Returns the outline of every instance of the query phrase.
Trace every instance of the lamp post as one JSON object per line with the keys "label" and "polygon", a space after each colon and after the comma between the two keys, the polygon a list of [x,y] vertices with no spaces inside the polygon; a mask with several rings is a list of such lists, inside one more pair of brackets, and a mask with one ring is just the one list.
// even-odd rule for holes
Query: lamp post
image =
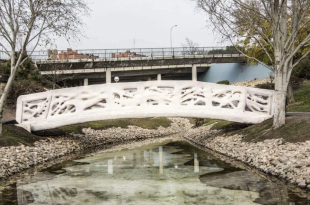
{"label": "lamp post", "polygon": [[[170,39],[171,53],[172,51],[172,32],[173,28],[177,27],[177,25],[175,25],[171,27],[170,34]],[[173,55],[174,57],[174,52]]]}

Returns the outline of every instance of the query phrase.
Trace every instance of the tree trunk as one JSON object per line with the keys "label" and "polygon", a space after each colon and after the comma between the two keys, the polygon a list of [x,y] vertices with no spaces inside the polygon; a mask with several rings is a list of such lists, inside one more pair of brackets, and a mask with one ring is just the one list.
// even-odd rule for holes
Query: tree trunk
{"label": "tree trunk", "polygon": [[286,115],[285,111],[286,103],[287,87],[286,74],[285,74],[281,72],[277,72],[275,75],[275,89],[277,93],[276,94],[274,102],[274,119],[273,126],[275,129],[280,127],[284,125],[285,123],[285,115]]}
{"label": "tree trunk", "polygon": [[292,84],[292,80],[290,80],[288,86],[288,90],[287,94],[288,100],[288,104],[292,104],[295,103],[294,93]]}
{"label": "tree trunk", "polygon": [[16,73],[16,68],[14,67],[12,67],[11,70],[12,71],[7,83],[6,84],[6,85],[2,93],[0,100],[0,138],[2,135],[2,129],[3,131],[2,127],[3,113],[5,104],[12,85],[14,81]]}

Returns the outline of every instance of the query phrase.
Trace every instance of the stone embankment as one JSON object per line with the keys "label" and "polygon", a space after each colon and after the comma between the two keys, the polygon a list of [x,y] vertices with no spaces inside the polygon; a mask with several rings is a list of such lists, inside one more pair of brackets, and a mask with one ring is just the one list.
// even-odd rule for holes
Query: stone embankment
{"label": "stone embankment", "polygon": [[65,155],[74,152],[90,148],[101,145],[123,142],[132,140],[136,140],[156,138],[170,135],[178,133],[190,128],[192,125],[189,124],[187,119],[177,118],[169,118],[172,122],[168,128],[160,127],[155,130],[144,129],[136,126],[130,126],[126,129],[118,128],[112,128],[105,130],[95,130],[88,128],[83,129],[84,134],[72,134],[71,137],[63,138],[56,138],[54,139],[50,138],[36,142],[35,142],[34,146],[24,146],[24,145],[12,147],[4,147],[0,148],[0,178],[7,177],[37,164],[43,163],[48,161]]}
{"label": "stone embankment", "polygon": [[184,131],[182,130],[190,129],[192,125],[191,125],[187,119],[179,118],[169,118],[172,122],[170,127],[165,128],[160,126],[157,130],[145,129],[135,126],[130,126],[126,129],[118,127],[119,128],[112,128],[105,130],[96,130],[89,128],[85,128],[82,130],[85,135],[75,134],[72,136],[79,141],[82,142],[82,146],[86,146],[87,147],[95,145],[107,144],[116,143],[127,141],[138,140],[142,139],[155,138],[166,136],[178,133]]}
{"label": "stone embankment", "polygon": [[272,82],[272,79],[268,78],[263,78],[265,79],[256,79],[248,81],[245,81],[234,83],[231,85],[238,86],[251,87],[255,88],[257,86],[255,85],[270,83]]}
{"label": "stone embankment", "polygon": [[130,126],[126,129],[118,128],[112,128],[105,130],[95,130],[88,128],[83,129],[84,134],[74,134],[70,137],[65,138],[47,139],[36,142],[32,147],[23,145],[15,147],[6,147],[0,148],[0,178],[6,177],[35,165],[43,163],[71,153],[101,145],[117,143],[133,140],[150,139],[181,133],[181,136],[194,143],[205,147],[222,154],[240,161],[271,175],[277,176],[285,180],[302,188],[310,189],[310,141],[299,143],[286,143],[281,139],[273,139],[255,143],[243,141],[241,135],[228,136],[221,134],[221,131],[211,129],[212,125],[193,128],[188,119],[176,118],[171,118],[172,122],[170,127],[166,128],[160,127],[155,130],[149,130],[134,126]]}
{"label": "stone embankment", "polygon": [[210,126],[205,126],[190,130],[184,134],[184,137],[190,141],[232,158],[243,162],[264,172],[281,178],[293,184],[297,185],[301,188],[305,188],[310,189],[310,141],[299,143],[284,143],[282,139],[273,139],[255,143],[249,142],[244,142],[242,139],[243,137],[239,135],[229,136],[223,135],[218,131],[211,130],[212,125]]}

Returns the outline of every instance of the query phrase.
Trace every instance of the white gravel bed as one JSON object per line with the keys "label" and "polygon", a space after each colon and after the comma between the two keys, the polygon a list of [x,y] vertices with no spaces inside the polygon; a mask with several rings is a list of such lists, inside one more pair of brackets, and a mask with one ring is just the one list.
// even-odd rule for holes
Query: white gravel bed
{"label": "white gravel bed", "polygon": [[0,148],[0,178],[7,177],[37,164],[43,163],[60,157],[73,152],[101,145],[116,143],[134,140],[157,138],[166,136],[182,132],[187,129],[186,125],[190,126],[187,119],[177,118],[169,118],[172,122],[170,127],[165,128],[161,127],[155,130],[144,129],[136,126],[130,126],[126,129],[118,128],[112,128],[105,130],[95,130],[88,128],[83,129],[84,134],[72,134],[72,138],[54,138],[56,139],[49,138],[35,142],[33,147],[21,145],[19,146],[4,147]]}
{"label": "white gravel bed", "polygon": [[298,185],[301,188],[305,188],[310,189],[310,141],[295,143],[283,142],[283,139],[273,139],[255,143],[242,141],[243,136],[237,135],[232,136],[222,135],[216,131],[209,129],[213,126],[205,126],[194,129],[191,129],[183,135],[185,138],[193,142],[230,157],[239,160],[264,172],[282,178],[290,183]]}

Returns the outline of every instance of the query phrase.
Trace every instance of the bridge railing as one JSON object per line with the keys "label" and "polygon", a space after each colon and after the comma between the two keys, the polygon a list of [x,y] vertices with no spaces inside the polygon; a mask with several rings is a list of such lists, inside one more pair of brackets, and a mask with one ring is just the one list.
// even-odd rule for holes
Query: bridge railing
{"label": "bridge railing", "polygon": [[32,130],[41,130],[53,128],[66,125],[100,120],[122,118],[166,117],[188,117],[220,119],[238,122],[249,123],[258,123],[273,116],[273,102],[275,91],[252,88],[222,85],[209,83],[190,81],[148,81],[144,82],[104,84],[62,89],[21,96],[18,99],[16,117],[17,122],[22,125],[31,127]]}
{"label": "bridge railing", "polygon": [[[187,47],[176,47],[174,48],[139,48],[117,49],[90,49],[74,50],[70,49],[64,50],[59,50],[55,49],[47,50],[35,51],[29,54],[33,60],[37,61],[56,60],[88,60],[92,59],[107,60],[115,60],[125,58],[133,59],[154,58],[167,58],[195,56],[227,57],[232,56],[237,57],[242,55],[236,50],[232,49],[226,49],[229,47],[197,47],[193,48]],[[0,59],[7,59],[8,57],[5,53],[0,51]]]}

